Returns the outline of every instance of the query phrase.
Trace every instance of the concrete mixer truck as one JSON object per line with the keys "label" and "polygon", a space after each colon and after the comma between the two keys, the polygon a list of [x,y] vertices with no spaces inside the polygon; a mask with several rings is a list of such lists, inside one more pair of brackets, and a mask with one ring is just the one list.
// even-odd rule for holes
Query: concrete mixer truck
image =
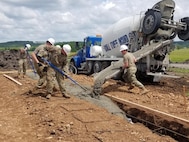
{"label": "concrete mixer truck", "polygon": [[[90,51],[90,56],[86,57],[84,62],[80,64],[80,67],[85,70],[87,70],[87,73],[98,72],[95,77],[94,90],[94,94],[100,94],[101,90],[101,86],[107,79],[112,78],[121,78],[121,72],[120,68],[122,65],[122,56],[119,49],[121,45],[125,44],[129,47],[129,51],[133,53],[137,60],[138,75],[139,73],[141,78],[142,77],[146,78],[150,77],[154,81],[158,81],[162,76],[167,77],[173,77],[166,74],[166,68],[168,67],[169,61],[167,57],[171,49],[174,37],[175,38],[177,34],[180,39],[185,41],[189,39],[189,17],[181,18],[178,22],[174,20],[175,4],[174,0],[162,0],[157,3],[151,8],[144,12],[134,16],[125,18],[117,22],[104,32],[102,36],[101,46],[98,45],[94,46],[96,44],[88,44],[93,51],[98,53],[94,57]],[[74,58],[71,59],[71,64],[75,67],[76,63]],[[81,64],[85,65],[83,68]],[[85,45],[84,49],[87,47]],[[99,48],[101,47],[101,51]]]}

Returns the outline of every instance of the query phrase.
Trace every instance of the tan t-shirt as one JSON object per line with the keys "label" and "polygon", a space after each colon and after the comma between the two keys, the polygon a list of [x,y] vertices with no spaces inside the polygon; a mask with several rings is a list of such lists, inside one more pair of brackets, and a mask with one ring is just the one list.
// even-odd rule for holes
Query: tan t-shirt
{"label": "tan t-shirt", "polygon": [[133,54],[129,52],[127,52],[123,57],[123,62],[126,63],[127,61],[128,65],[128,68],[132,67],[136,67],[135,62],[135,58]]}

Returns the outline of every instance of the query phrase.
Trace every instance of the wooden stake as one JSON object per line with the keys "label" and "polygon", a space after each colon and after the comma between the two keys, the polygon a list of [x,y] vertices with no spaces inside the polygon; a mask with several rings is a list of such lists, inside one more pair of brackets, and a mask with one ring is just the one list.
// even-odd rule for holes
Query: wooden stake
{"label": "wooden stake", "polygon": [[2,75],[14,82],[18,84],[18,85],[22,85],[22,84],[13,78],[5,74]]}

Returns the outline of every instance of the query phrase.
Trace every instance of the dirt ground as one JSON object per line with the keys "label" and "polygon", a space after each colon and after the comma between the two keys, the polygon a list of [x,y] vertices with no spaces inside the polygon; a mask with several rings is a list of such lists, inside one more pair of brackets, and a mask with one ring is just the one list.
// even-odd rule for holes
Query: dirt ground
{"label": "dirt ground", "polygon": [[[79,90],[77,86],[71,83],[69,79],[65,79],[65,86],[67,91],[72,97],[69,99],[62,98],[59,91],[55,91],[55,96],[48,100],[43,97],[45,94],[45,89],[34,90],[37,80],[31,78],[28,70],[28,76],[20,79],[17,78],[17,71],[15,71],[16,63],[12,61],[11,56],[9,56],[9,66],[14,68],[5,68],[1,66],[0,80],[0,115],[1,113],[0,122],[0,141],[3,142],[90,142],[131,142],[169,142],[180,141],[165,135],[160,135],[150,130],[143,124],[138,122],[130,123],[121,117],[110,113],[106,109],[77,96],[81,95],[83,90]],[[135,88],[130,92],[127,91],[128,87],[127,84],[113,80],[107,81],[103,86],[103,90],[104,94],[108,94],[117,97],[134,102],[141,105],[167,113],[183,119],[189,120],[189,100],[188,96],[189,92],[189,76],[187,75],[180,74],[181,78],[179,79],[164,78],[159,84],[144,84],[151,91],[147,94],[142,96],[138,94],[139,90]],[[93,86],[93,77],[82,75],[71,75],[71,77],[79,83],[85,86]],[[132,108],[128,108],[125,104],[120,106],[129,114],[138,117],[143,115],[135,110],[131,112]],[[22,85],[17,84],[3,75],[5,74],[12,77],[21,83]],[[174,130],[180,128],[180,125],[175,125],[171,124]],[[183,126],[181,131],[188,130],[189,125]],[[3,62],[3,54],[1,54],[1,62]],[[163,122],[157,120],[157,123]],[[184,133],[188,136],[188,132]],[[164,118],[158,118],[162,120]]]}

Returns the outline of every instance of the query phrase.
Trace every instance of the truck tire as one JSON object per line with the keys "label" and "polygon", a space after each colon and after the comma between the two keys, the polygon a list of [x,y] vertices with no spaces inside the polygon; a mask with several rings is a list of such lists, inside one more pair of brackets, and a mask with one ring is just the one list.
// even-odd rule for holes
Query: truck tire
{"label": "truck tire", "polygon": [[92,73],[93,69],[92,71],[93,67],[93,62],[91,61],[87,61],[86,66],[87,75],[88,74],[92,74]]}
{"label": "truck tire", "polygon": [[69,71],[74,74],[77,74],[78,72],[76,67],[75,66],[73,60],[71,63],[70,61],[69,67]]}
{"label": "truck tire", "polygon": [[145,13],[145,16],[143,21],[142,32],[147,35],[156,33],[161,24],[161,13],[157,11],[151,9],[149,10]]}
{"label": "truck tire", "polygon": [[185,17],[181,19],[181,22],[183,22],[187,24],[187,29],[185,30],[180,30],[178,33],[178,35],[179,39],[184,40],[184,41],[189,40],[189,17]]}
{"label": "truck tire", "polygon": [[101,70],[102,63],[97,61],[94,63],[93,70],[93,72],[96,73],[100,72]]}
{"label": "truck tire", "polygon": [[104,61],[103,63],[102,61],[101,70],[102,70],[108,67],[108,65],[109,67],[111,63],[109,62]]}

